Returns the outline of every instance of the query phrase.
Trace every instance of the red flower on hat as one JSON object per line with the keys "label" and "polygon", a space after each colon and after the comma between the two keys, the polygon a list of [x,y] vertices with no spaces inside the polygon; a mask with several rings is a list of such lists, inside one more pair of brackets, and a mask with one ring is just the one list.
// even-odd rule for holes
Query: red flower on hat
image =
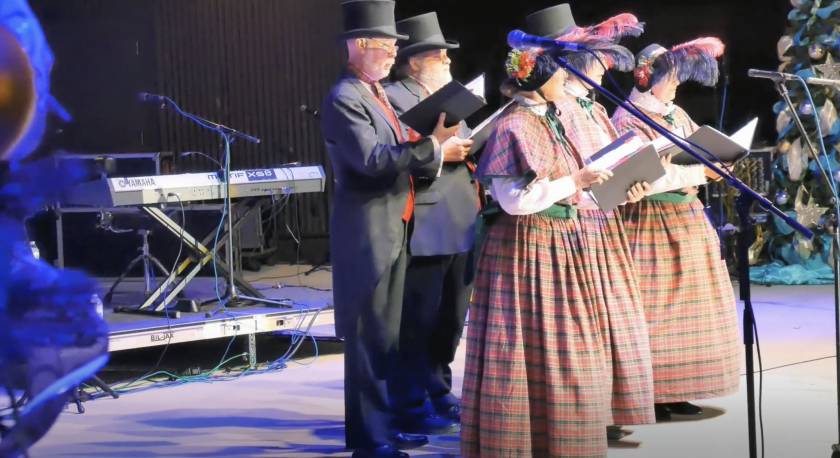
{"label": "red flower on hat", "polygon": [[529,78],[535,67],[537,57],[541,51],[535,50],[523,50],[515,49],[509,52],[505,66],[507,74],[511,77],[523,81]]}
{"label": "red flower on hat", "polygon": [[652,65],[647,64],[635,67],[634,74],[635,79],[640,86],[645,88],[649,86],[650,80],[652,76]]}

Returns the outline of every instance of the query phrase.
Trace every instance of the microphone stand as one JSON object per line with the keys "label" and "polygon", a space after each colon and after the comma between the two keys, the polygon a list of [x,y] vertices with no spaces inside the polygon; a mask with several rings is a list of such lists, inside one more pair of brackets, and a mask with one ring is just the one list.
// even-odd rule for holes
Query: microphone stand
{"label": "microphone stand", "polygon": [[[832,261],[833,267],[834,316],[835,324],[835,349],[836,355],[840,355],[840,280],[837,275],[840,270],[840,258],[838,254],[840,247],[840,232],[837,227],[840,223],[840,202],[838,202],[835,186],[820,160],[818,153],[791,99],[784,79],[773,79],[774,85],[790,111],[796,126],[801,136],[805,141],[809,150],[819,169],[823,178],[828,186],[832,191],[832,203],[835,219],[832,241],[833,251]],[[832,458],[840,458],[840,383],[836,383],[838,426],[838,443],[832,444]],[[840,361],[835,360],[836,379],[840,382]]]}
{"label": "microphone stand", "polygon": [[748,252],[749,247],[755,238],[754,220],[749,211],[756,202],[765,209],[780,218],[797,231],[809,239],[813,238],[813,232],[790,217],[733,175],[709,160],[686,142],[652,120],[646,115],[624,100],[590,79],[560,56],[555,56],[558,64],[603,95],[609,100],[622,108],[695,158],[698,161],[713,171],[730,185],[741,192],[735,203],[740,221],[740,229],[737,246],[740,297],[744,304],[744,345],[745,345],[749,441],[749,458],[757,458],[753,348],[755,339],[754,328],[754,317],[750,294]]}
{"label": "microphone stand", "polygon": [[[225,156],[223,172],[221,179],[224,183],[223,215],[227,218],[227,236],[226,261],[228,265],[228,293],[215,310],[206,313],[205,316],[209,318],[231,307],[241,306],[245,303],[261,303],[268,306],[292,308],[289,301],[272,300],[261,296],[257,297],[242,295],[237,290],[235,279],[235,272],[233,254],[234,249],[233,232],[233,221],[231,197],[231,160],[230,147],[237,138],[254,143],[260,143],[260,139],[237,130],[184,111],[169,97],[161,96],[164,107],[171,106],[180,115],[200,126],[220,134],[225,144]],[[217,254],[214,250],[214,259]]]}
{"label": "microphone stand", "polygon": [[[321,261],[313,264],[310,269],[303,273],[304,276],[308,276],[320,270],[325,268],[330,263],[331,255],[328,247],[326,254]],[[305,104],[300,105],[300,110],[305,113],[311,116],[312,120],[320,121],[320,113],[318,109],[313,109]]]}
{"label": "microphone stand", "polygon": [[219,133],[228,144],[232,144],[236,139],[240,139],[257,144],[261,143],[260,139],[256,137],[229,127],[220,123],[215,122],[189,112],[184,111],[174,100],[167,96],[150,94],[144,96],[150,99],[158,99],[162,104],[162,108],[169,106],[173,108],[176,113],[180,115],[202,127]]}
{"label": "microphone stand", "polygon": [[[726,234],[724,234],[725,220],[725,196],[724,194],[725,186],[713,181],[707,185],[704,190],[705,198],[705,209],[710,220],[714,222],[715,229],[719,237],[720,257],[724,263],[726,259],[727,247],[725,240]],[[722,94],[718,99],[720,102],[718,124],[718,131],[724,132],[724,118],[727,109],[730,84],[728,64],[727,56],[724,56],[721,65],[721,73],[723,81]],[[714,209],[711,202],[712,196],[717,194],[717,201]]]}

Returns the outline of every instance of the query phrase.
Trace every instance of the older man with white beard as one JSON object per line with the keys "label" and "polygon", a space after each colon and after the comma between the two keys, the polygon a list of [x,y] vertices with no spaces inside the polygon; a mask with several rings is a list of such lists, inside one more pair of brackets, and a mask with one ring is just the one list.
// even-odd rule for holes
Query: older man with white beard
{"label": "older man with white beard", "polygon": [[[474,237],[474,225],[480,206],[479,191],[471,175],[471,162],[445,163],[439,176],[413,172],[417,193],[414,226],[409,245],[410,258],[406,279],[400,341],[401,371],[397,372],[399,378],[389,385],[394,407],[406,430],[421,432],[412,427],[412,419],[433,413],[453,422],[460,422],[460,402],[452,393],[452,372],[450,368],[461,336],[472,286],[473,272],[472,252]],[[398,33],[409,35],[410,39],[399,41],[400,49],[397,56],[393,83],[386,86],[386,92],[396,111],[401,114],[408,110],[452,80],[448,50],[459,48],[457,42],[446,40],[441,31],[436,13],[431,12],[396,22]],[[462,123],[460,137],[466,137],[468,130]],[[472,140],[463,140],[463,145],[471,146]]]}
{"label": "older man with white beard", "polygon": [[458,127],[444,128],[442,115],[431,136],[423,139],[410,139],[406,130],[400,123],[379,82],[388,75],[396,56],[396,40],[409,38],[396,32],[393,13],[395,2],[388,0],[349,0],[342,3],[344,30],[340,37],[346,45],[348,60],[347,69],[332,88],[321,109],[322,132],[334,173],[335,183],[330,229],[336,331],[345,341],[345,439],[355,458],[403,458],[409,456],[398,449],[421,446],[429,440],[425,437],[408,435],[396,425],[387,386],[397,367],[404,281],[407,262],[407,241],[414,214],[414,190],[412,173],[436,175],[447,161],[463,161],[468,148],[453,136]]}

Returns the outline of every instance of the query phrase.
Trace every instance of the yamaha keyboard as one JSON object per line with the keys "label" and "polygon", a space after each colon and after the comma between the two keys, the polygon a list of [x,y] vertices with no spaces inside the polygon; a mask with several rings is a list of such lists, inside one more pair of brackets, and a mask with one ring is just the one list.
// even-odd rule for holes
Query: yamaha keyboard
{"label": "yamaha keyboard", "polygon": [[[115,312],[141,313],[178,318],[180,312],[168,307],[205,266],[212,262],[221,273],[227,275],[234,267],[218,257],[218,250],[229,242],[228,230],[236,231],[249,212],[254,211],[253,200],[263,196],[285,195],[320,192],[324,191],[325,175],[322,166],[303,166],[266,169],[254,169],[231,171],[230,194],[232,199],[249,198],[240,203],[244,208],[227,227],[212,230],[202,240],[190,234],[183,225],[170,218],[162,209],[162,204],[182,202],[223,200],[228,186],[216,173],[197,173],[117,178],[108,178],[79,184],[66,193],[62,203],[66,205],[106,208],[129,206],[136,206],[180,240],[191,252],[158,285],[137,308],[115,307]],[[231,276],[240,289],[252,297],[262,298],[262,293],[234,272]]]}
{"label": "yamaha keyboard", "polygon": [[[224,198],[227,186],[217,173],[197,173],[133,177],[109,178],[83,183],[75,186],[66,193],[62,203],[66,205],[86,206],[107,208],[111,207],[153,205],[182,202],[220,200]],[[325,188],[325,174],[322,166],[302,166],[267,169],[251,169],[231,171],[230,186],[230,199],[289,194],[323,192]]]}

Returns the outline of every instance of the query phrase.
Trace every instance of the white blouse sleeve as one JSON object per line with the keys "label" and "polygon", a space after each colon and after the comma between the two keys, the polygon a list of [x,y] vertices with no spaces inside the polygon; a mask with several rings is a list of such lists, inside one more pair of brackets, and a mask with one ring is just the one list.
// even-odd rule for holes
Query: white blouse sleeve
{"label": "white blouse sleeve", "polygon": [[491,184],[491,192],[494,198],[500,205],[505,212],[511,215],[525,215],[537,213],[547,209],[556,203],[572,196],[578,191],[572,177],[567,176],[556,180],[550,180],[546,178],[534,181],[527,185],[522,184],[524,180],[516,178],[493,178]]}
{"label": "white blouse sleeve", "polygon": [[663,177],[651,183],[652,190],[650,194],[655,194],[677,190],[684,188],[706,184],[707,180],[703,165],[698,165],[682,166],[674,164],[670,164],[665,167],[666,173]]}

